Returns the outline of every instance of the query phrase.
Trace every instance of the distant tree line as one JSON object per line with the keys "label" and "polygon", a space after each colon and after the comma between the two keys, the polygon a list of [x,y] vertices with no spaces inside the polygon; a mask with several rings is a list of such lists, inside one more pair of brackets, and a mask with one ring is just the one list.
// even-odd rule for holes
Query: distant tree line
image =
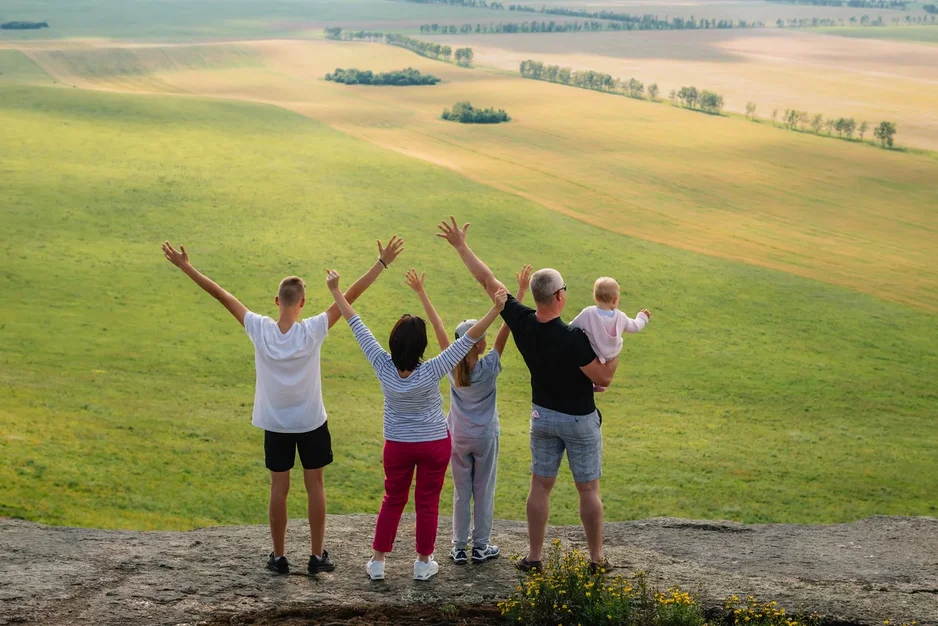
{"label": "distant tree line", "polygon": [[521,75],[526,78],[545,81],[608,93],[616,94],[637,99],[647,99],[656,102],[660,92],[657,83],[652,83],[646,87],[644,83],[634,78],[627,81],[613,77],[609,74],[589,70],[575,71],[569,68],[545,64],[531,60],[521,62],[520,71]]}
{"label": "distant tree line", "polygon": [[648,15],[638,22],[601,21],[597,20],[570,22],[542,21],[452,25],[442,24],[422,24],[419,31],[424,34],[473,34],[581,32],[627,31],[636,30],[670,30],[756,28],[764,27],[764,22],[759,22],[708,19],[696,20],[692,17],[686,19],[678,17],[669,20],[660,20],[652,16]]}
{"label": "distant tree line", "polygon": [[544,6],[537,8],[525,5],[517,5],[513,4],[508,7],[509,11],[516,11],[532,13],[538,13],[568,17],[576,17],[625,23],[630,25],[624,28],[613,30],[675,30],[713,28],[729,29],[734,28],[752,28],[764,26],[763,22],[750,22],[743,20],[697,20],[692,17],[688,18],[660,19],[654,15],[648,14],[640,15],[606,10],[598,11]]}
{"label": "distant tree line", "polygon": [[[865,135],[872,129],[866,120],[859,123],[852,117],[826,118],[821,114],[811,115],[807,112],[794,109],[786,109],[779,118],[779,110],[775,109],[770,116],[774,126],[780,121],[784,128],[805,132],[808,127],[819,136],[825,129],[828,136],[832,136],[835,131],[840,139],[853,141],[855,133],[861,141],[865,141]],[[897,132],[895,122],[883,121],[877,127],[873,128],[873,135],[883,148],[892,148],[894,144],[894,136]],[[746,106],[746,118],[755,119],[756,103],[748,102]]]}
{"label": "distant tree line", "polygon": [[907,0],[769,0],[767,1],[781,3],[839,7],[846,6],[854,8],[874,8],[883,9],[906,10],[909,3]]}
{"label": "distant tree line", "polygon": [[428,74],[424,74],[413,68],[375,74],[371,71],[364,71],[356,69],[347,69],[337,68],[334,72],[326,74],[325,80],[350,85],[360,84],[365,85],[384,85],[399,86],[422,85],[434,85],[440,82],[440,78]]}
{"label": "distant tree line", "polygon": [[14,21],[4,23],[0,24],[0,29],[7,30],[24,30],[48,28],[49,24],[46,22]]}
{"label": "distant tree line", "polygon": [[503,109],[497,109],[491,108],[479,109],[472,106],[470,102],[466,101],[457,103],[450,109],[445,109],[442,114],[442,119],[452,121],[463,123],[484,124],[494,124],[507,122],[511,119]]}
{"label": "distant tree line", "polygon": [[424,4],[438,4],[458,6],[495,9],[503,10],[505,8],[503,4],[497,1],[475,0],[397,0],[400,1]]}
{"label": "distant tree line", "polygon": [[422,56],[447,62],[455,62],[464,66],[470,66],[475,55],[471,48],[459,48],[454,50],[451,46],[419,40],[403,35],[371,31],[346,31],[339,27],[329,27],[324,29],[324,34],[328,39],[349,41],[354,40],[366,41],[398,46],[408,49]]}
{"label": "distant tree line", "polygon": [[926,4],[921,7],[925,10],[924,11],[930,14],[938,14],[938,5],[932,4]]}
{"label": "distant tree line", "polygon": [[[881,15],[872,18],[867,14],[860,17],[852,16],[848,20],[827,18],[798,19],[792,18],[786,20],[779,18],[776,22],[776,26],[780,28],[789,27],[794,28],[844,26],[848,24],[852,26],[860,25],[865,26],[886,26],[887,22]],[[906,15],[904,19],[905,25],[936,23],[936,16],[920,16]],[[891,21],[898,26],[902,20],[898,17],[893,17]]]}

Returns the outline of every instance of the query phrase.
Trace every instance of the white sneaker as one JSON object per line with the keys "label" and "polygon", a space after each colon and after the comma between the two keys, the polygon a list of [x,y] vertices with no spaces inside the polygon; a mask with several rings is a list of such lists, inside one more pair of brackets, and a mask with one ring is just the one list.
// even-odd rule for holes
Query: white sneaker
{"label": "white sneaker", "polygon": [[385,580],[385,561],[375,561],[372,557],[366,565],[366,570],[372,580]]}
{"label": "white sneaker", "polygon": [[439,565],[431,556],[427,564],[419,560],[419,559],[415,561],[414,568],[414,580],[428,580],[439,572]]}

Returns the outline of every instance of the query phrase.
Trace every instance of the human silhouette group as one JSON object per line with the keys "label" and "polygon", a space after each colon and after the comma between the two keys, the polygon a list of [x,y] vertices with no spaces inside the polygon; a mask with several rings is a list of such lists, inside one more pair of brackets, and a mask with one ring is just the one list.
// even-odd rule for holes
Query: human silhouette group
{"label": "human silhouette group", "polygon": [[[265,464],[270,473],[269,522],[273,547],[266,568],[282,575],[290,572],[285,545],[290,474],[299,453],[307,495],[311,543],[307,574],[333,571],[337,564],[325,547],[326,505],[323,469],[334,460],[322,391],[320,353],[330,329],[344,317],[374,372],[383,393],[384,491],[366,571],[371,580],[384,580],[386,556],[393,550],[399,523],[413,484],[416,518],[414,580],[430,580],[440,569],[435,558],[439,505],[447,468],[451,469],[454,484],[451,562],[482,564],[501,555],[491,541],[499,448],[497,382],[510,335],[531,374],[530,442],[531,480],[526,509],[529,539],[528,552],[516,565],[524,572],[540,569],[549,512],[550,495],[565,453],[574,480],[592,568],[609,567],[603,551],[603,508],[599,487],[602,470],[602,420],[593,395],[605,391],[614,378],[624,334],[642,331],[651,316],[644,308],[632,319],[619,310],[620,288],[614,278],[600,277],[594,284],[595,305],[585,308],[569,325],[562,322],[567,286],[558,270],[521,267],[514,296],[467,244],[468,223],[460,227],[453,217],[439,223],[437,236],[447,241],[494,304],[480,319],[465,319],[449,334],[425,290],[425,275],[413,269],[405,273],[405,281],[419,297],[440,348],[439,355],[425,360],[428,343],[427,320],[406,313],[393,325],[385,349],[352,305],[398,258],[405,244],[396,234],[384,245],[378,240],[378,258],[367,272],[343,291],[338,271],[326,270],[325,283],[334,301],[323,313],[303,319],[307,284],[297,276],[283,278],[274,301],[279,311],[277,320],[248,310],[238,299],[193,267],[185,247],[163,243],[163,256],[219,302],[242,324],[255,349],[256,382],[252,424],[264,431]],[[504,320],[489,351],[486,332],[499,316]],[[449,413],[444,413],[440,382],[450,379]],[[535,308],[521,304],[530,290]]]}

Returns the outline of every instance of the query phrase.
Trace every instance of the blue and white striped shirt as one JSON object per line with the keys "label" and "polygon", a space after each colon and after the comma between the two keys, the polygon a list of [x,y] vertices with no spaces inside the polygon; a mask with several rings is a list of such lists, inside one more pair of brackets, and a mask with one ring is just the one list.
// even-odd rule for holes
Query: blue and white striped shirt
{"label": "blue and white striped shirt", "polygon": [[466,334],[452,344],[438,356],[421,364],[406,378],[401,377],[389,354],[385,351],[359,317],[355,316],[348,321],[355,337],[375,371],[384,393],[384,439],[397,442],[420,442],[435,441],[447,438],[447,426],[442,408],[443,404],[439,383],[469,352],[476,342]]}

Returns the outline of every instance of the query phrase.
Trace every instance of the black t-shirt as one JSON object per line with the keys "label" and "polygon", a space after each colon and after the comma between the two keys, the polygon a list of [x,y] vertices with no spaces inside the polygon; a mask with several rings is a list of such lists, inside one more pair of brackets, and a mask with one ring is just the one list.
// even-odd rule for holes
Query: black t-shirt
{"label": "black t-shirt", "polygon": [[502,317],[511,330],[516,344],[530,371],[533,403],[548,409],[571,415],[588,415],[596,410],[593,393],[593,384],[580,368],[590,364],[596,357],[587,336],[581,329],[570,327],[558,318],[545,323],[538,322],[535,310],[525,306],[509,295]]}

